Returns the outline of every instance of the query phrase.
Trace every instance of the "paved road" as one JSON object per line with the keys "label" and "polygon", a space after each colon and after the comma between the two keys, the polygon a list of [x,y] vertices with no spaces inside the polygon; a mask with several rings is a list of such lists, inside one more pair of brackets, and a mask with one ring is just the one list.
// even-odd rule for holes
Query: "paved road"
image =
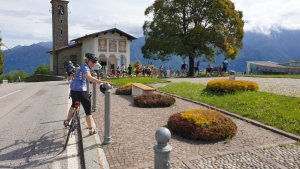
{"label": "paved road", "polygon": [[62,81],[56,82],[23,83],[5,84],[0,86],[0,164],[0,168],[81,168],[80,163],[78,150],[74,137],[73,138],[73,149],[71,144],[66,151],[63,151],[63,146],[65,138],[66,132],[62,124],[62,122],[66,115],[69,106],[68,93],[69,83]]}

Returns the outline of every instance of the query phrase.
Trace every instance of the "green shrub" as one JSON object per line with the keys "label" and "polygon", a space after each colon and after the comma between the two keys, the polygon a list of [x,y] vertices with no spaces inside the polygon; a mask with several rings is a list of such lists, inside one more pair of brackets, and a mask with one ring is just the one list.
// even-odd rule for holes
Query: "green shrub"
{"label": "green shrub", "polygon": [[159,94],[149,93],[145,94],[143,94],[135,97],[134,100],[134,104],[139,107],[168,107],[174,104],[176,100],[171,96]]}
{"label": "green shrub", "polygon": [[184,112],[175,113],[169,117],[167,124],[168,128],[175,133],[185,138],[190,139],[197,140],[216,141],[228,138],[232,138],[236,134],[237,130],[237,126],[233,123],[231,119],[225,116],[219,112],[215,110],[209,110],[211,109],[206,110],[198,108],[200,109],[189,109]]}
{"label": "green shrub", "polygon": [[237,80],[219,79],[215,79],[210,81],[207,83],[207,89],[218,92],[223,92],[228,93],[238,91],[259,90],[259,85],[255,82],[248,81],[242,80]]}
{"label": "green shrub", "polygon": [[37,66],[37,68],[34,72],[33,75],[39,74],[44,75],[50,75],[50,65],[47,65],[47,66],[43,64],[40,64],[38,68]]}
{"label": "green shrub", "polygon": [[9,83],[18,82],[18,78],[20,75],[21,81],[24,81],[25,78],[29,76],[28,75],[25,71],[21,70],[22,71],[16,70],[11,70],[11,71],[4,75],[3,74],[3,79],[9,80],[8,81]]}
{"label": "green shrub", "polygon": [[118,88],[117,88],[115,93],[118,95],[132,95],[132,87],[127,87],[123,86]]}

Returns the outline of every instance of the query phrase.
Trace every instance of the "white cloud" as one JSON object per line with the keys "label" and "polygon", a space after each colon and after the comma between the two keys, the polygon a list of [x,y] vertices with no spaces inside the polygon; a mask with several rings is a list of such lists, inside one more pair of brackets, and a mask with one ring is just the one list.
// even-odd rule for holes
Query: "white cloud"
{"label": "white cloud", "polygon": [[[79,1],[81,0],[70,0],[68,5],[69,9],[69,40],[74,39],[84,35],[116,27],[134,36],[138,37],[142,36],[142,27],[144,22],[150,18],[144,16],[144,12],[147,7],[153,4],[154,0],[115,0],[111,1],[97,0]],[[7,46],[12,47],[20,44],[27,45],[44,41],[52,41],[52,21],[50,12],[51,8],[50,0],[0,0],[0,30],[3,41]],[[298,19],[300,15],[299,4],[299,0],[267,0],[263,1],[259,0],[232,0],[235,4],[237,10],[243,11],[245,23],[244,31],[254,31],[268,34],[270,30],[279,27],[287,29],[300,29],[300,20]]]}
{"label": "white cloud", "polygon": [[243,19],[246,21],[244,28],[245,31],[253,31],[267,34],[271,31],[269,30],[274,28],[279,27],[286,29],[300,29],[300,21],[298,18],[300,15],[299,1],[295,0],[267,0],[263,1],[259,0],[232,0],[235,4],[236,9],[243,11],[244,17]]}

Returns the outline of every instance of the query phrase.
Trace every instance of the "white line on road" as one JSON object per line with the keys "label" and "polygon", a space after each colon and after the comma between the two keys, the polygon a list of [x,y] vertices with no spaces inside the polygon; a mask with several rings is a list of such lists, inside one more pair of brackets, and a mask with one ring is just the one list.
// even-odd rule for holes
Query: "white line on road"
{"label": "white line on road", "polygon": [[15,93],[20,91],[22,90],[18,90],[18,91],[13,92],[4,96],[0,97],[0,99],[4,98],[5,97]]}
{"label": "white line on road", "polygon": [[[67,146],[67,151],[66,149],[67,153],[68,169],[78,169],[79,167],[79,161],[80,159],[78,155],[77,157],[78,152],[77,145],[75,137],[76,137],[74,134],[72,138],[70,134],[69,143]],[[68,109],[67,113],[68,112],[71,105],[71,102],[69,98],[68,101]],[[76,133],[77,135],[79,134],[77,133]]]}

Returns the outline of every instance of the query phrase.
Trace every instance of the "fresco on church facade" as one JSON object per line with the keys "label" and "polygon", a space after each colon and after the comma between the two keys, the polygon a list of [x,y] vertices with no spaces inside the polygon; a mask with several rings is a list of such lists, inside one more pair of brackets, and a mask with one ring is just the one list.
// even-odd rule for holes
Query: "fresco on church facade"
{"label": "fresco on church facade", "polygon": [[119,52],[126,52],[126,41],[124,40],[119,40]]}
{"label": "fresco on church facade", "polygon": [[117,41],[115,40],[109,40],[109,52],[117,52]]}
{"label": "fresco on church facade", "polygon": [[107,51],[107,40],[105,39],[98,39],[98,50],[101,51]]}

